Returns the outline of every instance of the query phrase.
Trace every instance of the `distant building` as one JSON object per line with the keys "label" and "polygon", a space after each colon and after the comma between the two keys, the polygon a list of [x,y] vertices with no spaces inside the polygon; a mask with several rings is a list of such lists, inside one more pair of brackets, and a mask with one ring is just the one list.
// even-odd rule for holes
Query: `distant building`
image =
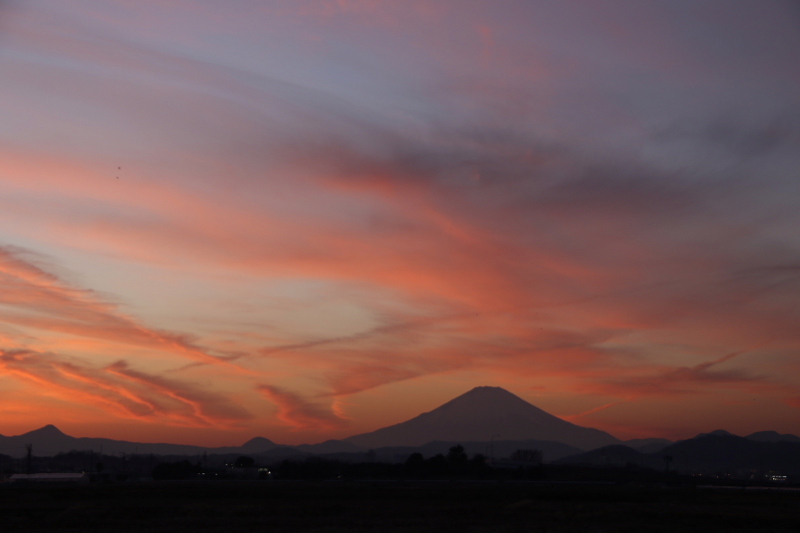
{"label": "distant building", "polygon": [[543,452],[537,449],[518,449],[509,456],[510,461],[518,463],[532,464],[541,465],[543,461]]}
{"label": "distant building", "polygon": [[88,483],[90,480],[89,475],[85,473],[37,473],[33,474],[14,474],[9,477],[9,482],[37,483],[45,482],[48,483]]}

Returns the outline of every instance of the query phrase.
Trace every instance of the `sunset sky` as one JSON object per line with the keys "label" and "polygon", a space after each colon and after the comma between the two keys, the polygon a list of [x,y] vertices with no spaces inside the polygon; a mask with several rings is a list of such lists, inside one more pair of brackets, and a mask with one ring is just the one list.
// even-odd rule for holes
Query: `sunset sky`
{"label": "sunset sky", "polygon": [[258,435],[289,445],[340,438],[403,421],[479,385],[501,386],[556,416],[621,437],[685,438],[720,427],[741,435],[768,429],[800,435],[800,3],[790,0],[169,0],[0,0],[0,434],[16,435],[52,422],[69,435],[231,446]]}

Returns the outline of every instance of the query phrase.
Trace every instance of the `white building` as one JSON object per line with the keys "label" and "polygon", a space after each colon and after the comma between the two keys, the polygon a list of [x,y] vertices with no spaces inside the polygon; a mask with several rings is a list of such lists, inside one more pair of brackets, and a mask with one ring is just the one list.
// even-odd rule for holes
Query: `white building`
{"label": "white building", "polygon": [[64,482],[81,483],[87,483],[90,481],[88,473],[36,473],[34,474],[15,474],[11,475],[9,481],[12,482],[47,482],[60,483]]}

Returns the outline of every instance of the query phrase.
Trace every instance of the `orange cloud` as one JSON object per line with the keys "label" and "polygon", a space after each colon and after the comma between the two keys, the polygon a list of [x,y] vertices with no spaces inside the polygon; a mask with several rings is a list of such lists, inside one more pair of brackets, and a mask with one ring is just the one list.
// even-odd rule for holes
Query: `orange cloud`
{"label": "orange cloud", "polygon": [[786,398],[784,401],[785,404],[791,406],[791,407],[800,408],[800,396],[796,396],[794,397]]}
{"label": "orange cloud", "polygon": [[116,311],[115,307],[98,299],[98,295],[89,290],[70,287],[55,276],[46,272],[24,258],[28,254],[24,250],[0,247],[0,301],[5,307],[0,313],[0,319],[4,322],[41,330],[62,332],[75,335],[162,350],[207,363],[225,364],[220,357],[209,354],[189,341],[187,336],[148,328]]}
{"label": "orange cloud", "polygon": [[185,404],[192,408],[193,417],[210,424],[217,423],[221,421],[234,422],[252,418],[251,414],[241,407],[231,402],[224,396],[200,389],[181,382],[131,369],[125,361],[118,361],[105,369],[115,375],[129,379],[161,394]]}
{"label": "orange cloud", "polygon": [[333,411],[331,407],[326,407],[306,400],[296,394],[272,385],[261,385],[256,388],[263,396],[279,407],[278,418],[288,425],[298,430],[313,430],[320,431],[340,429],[348,422]]}
{"label": "orange cloud", "polygon": [[6,373],[20,377],[39,386],[37,390],[40,394],[53,395],[69,403],[85,403],[98,406],[116,416],[154,422],[164,417],[174,424],[193,426],[224,426],[252,418],[249,413],[223,396],[198,389],[189,384],[150,375],[129,369],[127,363],[119,362],[106,369],[98,369],[71,361],[65,361],[54,354],[19,350],[0,351],[0,364]]}

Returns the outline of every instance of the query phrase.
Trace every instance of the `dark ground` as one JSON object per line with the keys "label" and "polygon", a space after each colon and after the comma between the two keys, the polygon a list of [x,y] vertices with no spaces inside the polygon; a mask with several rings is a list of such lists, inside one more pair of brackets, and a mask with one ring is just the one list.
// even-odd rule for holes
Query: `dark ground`
{"label": "dark ground", "polygon": [[565,532],[800,532],[800,491],[645,486],[625,485],[553,484],[518,482],[377,482],[215,481],[100,484],[74,486],[0,484],[0,532],[98,531],[207,532],[239,531],[312,532]]}

